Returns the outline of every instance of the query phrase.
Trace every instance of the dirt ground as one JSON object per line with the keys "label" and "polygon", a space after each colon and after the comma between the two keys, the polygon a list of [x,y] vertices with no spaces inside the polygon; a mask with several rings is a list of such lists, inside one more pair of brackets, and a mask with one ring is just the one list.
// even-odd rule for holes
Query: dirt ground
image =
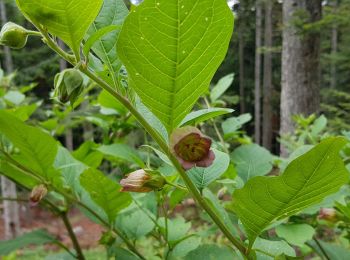
{"label": "dirt ground", "polygon": [[[66,245],[71,246],[71,241],[68,235],[65,227],[62,221],[59,217],[55,216],[49,212],[44,210],[39,207],[30,207],[26,205],[21,204],[21,229],[22,233],[28,232],[35,229],[44,228],[50,233],[58,238],[62,242]],[[83,248],[87,249],[96,247],[101,236],[102,228],[98,225],[92,222],[80,213],[77,209],[72,209],[69,214],[69,218],[74,231],[79,240],[80,243]],[[4,240],[4,225],[3,220],[4,219],[0,218],[0,240]]]}

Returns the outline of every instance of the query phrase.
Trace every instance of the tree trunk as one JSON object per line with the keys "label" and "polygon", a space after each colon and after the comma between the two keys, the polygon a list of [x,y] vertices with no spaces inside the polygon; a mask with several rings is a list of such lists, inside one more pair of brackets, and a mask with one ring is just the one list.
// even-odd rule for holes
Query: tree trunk
{"label": "tree trunk", "polygon": [[[282,65],[282,82],[281,105],[281,127],[280,134],[284,135],[294,131],[294,125],[291,117],[296,114],[302,114],[307,116],[313,113],[318,112],[320,103],[320,32],[307,32],[303,34],[298,33],[296,29],[292,24],[294,14],[302,9],[310,15],[310,22],[315,22],[320,20],[322,16],[322,7],[321,0],[289,0],[283,2],[283,19],[284,23],[283,38]],[[282,156],[286,156],[287,152],[284,147],[281,147]]]}
{"label": "tree trunk", "polygon": [[[331,83],[330,81],[331,88],[335,89],[337,84],[336,71],[336,63],[334,59],[334,57],[336,54],[338,50],[338,29],[336,24],[334,24],[332,28],[331,47],[331,53],[333,57],[333,59],[331,63]],[[335,0],[333,4],[334,9],[336,9],[338,6],[338,0]]]}
{"label": "tree trunk", "polygon": [[[19,206],[17,202],[13,201],[6,201],[6,199],[3,203],[3,212],[5,235],[5,239],[10,239],[16,237],[20,232]],[[14,183],[2,176],[1,177],[1,185],[2,197],[7,198],[17,198],[16,186]],[[4,57],[5,55],[4,67],[7,73],[13,73],[13,64],[10,50],[8,47],[4,47]],[[4,25],[7,21],[6,8],[4,0],[0,0],[0,9],[1,21]]]}
{"label": "tree trunk", "polygon": [[255,34],[256,39],[255,62],[255,92],[254,96],[255,96],[254,102],[256,103],[254,105],[255,109],[255,142],[258,144],[262,143],[261,142],[261,54],[260,50],[262,45],[262,10],[261,1],[257,0],[259,1],[256,1],[256,36]]}
{"label": "tree trunk", "polygon": [[244,46],[245,48],[244,44],[243,29],[241,24],[239,31],[239,78],[240,98],[240,111],[242,114],[245,113],[245,95],[244,76]]}
{"label": "tree trunk", "polygon": [[272,0],[266,0],[265,5],[265,29],[264,44],[265,48],[264,57],[264,69],[263,90],[264,94],[263,107],[263,146],[271,151],[273,131],[272,127],[272,108],[271,99],[273,91],[272,82],[272,56],[271,51],[273,40],[273,33],[272,28],[273,24],[272,17],[273,4]]}

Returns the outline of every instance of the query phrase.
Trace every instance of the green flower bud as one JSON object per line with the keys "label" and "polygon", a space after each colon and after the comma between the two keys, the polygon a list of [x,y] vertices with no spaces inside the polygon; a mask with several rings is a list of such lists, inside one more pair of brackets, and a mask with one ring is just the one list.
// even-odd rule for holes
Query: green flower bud
{"label": "green flower bud", "polygon": [[23,48],[26,44],[28,36],[29,35],[27,30],[21,26],[11,22],[7,22],[2,28],[0,34],[0,44],[3,45],[7,46],[14,49],[19,49]]}
{"label": "green flower bud", "polygon": [[55,77],[54,83],[55,87],[55,97],[57,97],[59,101],[63,103],[67,103],[69,100],[72,106],[73,105],[77,99],[78,99],[84,88],[83,82],[84,80],[82,76],[78,70],[74,69],[67,69],[57,74]]}

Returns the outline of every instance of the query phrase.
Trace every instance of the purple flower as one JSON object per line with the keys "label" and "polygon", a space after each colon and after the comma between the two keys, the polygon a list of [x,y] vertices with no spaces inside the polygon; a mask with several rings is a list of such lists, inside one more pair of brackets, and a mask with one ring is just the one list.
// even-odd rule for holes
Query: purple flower
{"label": "purple flower", "polygon": [[189,126],[184,127],[176,129],[171,135],[170,140],[170,144],[172,152],[176,157],[185,170],[191,169],[193,167],[208,167],[212,164],[215,159],[215,155],[210,148],[212,143],[211,139],[202,134],[197,128]]}

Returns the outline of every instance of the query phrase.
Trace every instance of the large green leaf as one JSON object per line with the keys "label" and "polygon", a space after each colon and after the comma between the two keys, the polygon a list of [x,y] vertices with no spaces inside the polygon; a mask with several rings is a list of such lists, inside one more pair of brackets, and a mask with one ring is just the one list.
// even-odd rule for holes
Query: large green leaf
{"label": "large green leaf", "polygon": [[80,44],[87,30],[98,14],[104,1],[102,0],[47,0],[43,1],[33,0],[16,0],[18,6],[23,13],[37,26],[41,25],[54,35],[62,39],[75,53],[79,53]]}
{"label": "large green leaf", "polygon": [[[114,85],[117,85],[117,79],[119,70],[122,65],[118,57],[117,52],[116,46],[118,37],[120,31],[119,29],[111,32],[107,34],[98,40],[92,47],[92,49],[96,55],[100,58],[107,67],[111,74],[112,82],[113,80]],[[87,32],[87,36],[91,36],[101,29],[111,25],[121,26],[125,19],[128,14],[128,10],[123,0],[104,0],[103,5],[101,11],[96,19],[92,24]]]}
{"label": "large green leaf", "polygon": [[236,213],[239,217],[243,224],[249,237],[251,246],[258,235],[274,221],[280,219],[287,217],[299,212],[303,209],[308,207],[321,201],[327,196],[337,191],[341,186],[347,182],[349,175],[339,154],[340,149],[345,145],[346,141],[342,138],[328,138],[304,155],[290,163],[285,172],[281,176],[275,177],[255,177],[248,181],[243,188],[234,192],[233,197],[233,205]]}
{"label": "large green leaf", "polygon": [[121,186],[117,183],[106,177],[104,174],[97,170],[91,169],[87,169],[80,177],[80,183],[84,188],[90,195],[91,199],[103,209],[107,215],[110,222],[113,223],[119,211],[127,207],[132,201],[130,194],[126,193],[120,192]]}
{"label": "large green leaf", "polygon": [[269,151],[262,147],[256,144],[252,144],[248,145],[243,145],[238,148],[231,154],[231,158],[235,165],[237,170],[238,174],[241,178],[245,182],[253,177],[258,176],[262,176],[267,174],[273,169],[272,163],[273,157]]}
{"label": "large green leaf", "polygon": [[178,126],[200,96],[206,91],[215,72],[225,56],[231,36],[234,22],[232,13],[225,0],[146,0],[130,13],[123,26],[117,45],[120,58],[125,65],[129,74],[130,84],[138,94],[145,105],[162,121],[169,132],[174,128]]}
{"label": "large green leaf", "polygon": [[12,240],[2,241],[0,241],[0,256],[3,255],[1,256],[7,255],[13,251],[17,250],[30,245],[40,245],[48,243],[57,243],[58,241],[51,235],[44,230],[40,229],[22,235]]}
{"label": "large green leaf", "polygon": [[[271,241],[259,238],[258,238],[255,244],[254,245],[253,249],[257,249],[266,253],[269,255],[277,256],[283,254],[290,256],[295,257],[295,250],[289,245],[284,241]],[[267,255],[262,255],[257,259],[274,259],[271,257],[263,257]]]}
{"label": "large green leaf", "polygon": [[55,182],[59,181],[59,174],[53,169],[53,165],[58,149],[58,145],[55,139],[46,133],[37,128],[27,125],[14,116],[4,111],[0,111],[0,133],[4,134],[13,144],[16,147],[20,150],[20,153],[13,156],[19,163],[42,177],[47,181]]}
{"label": "large green leaf", "polygon": [[204,188],[221,176],[221,175],[225,173],[225,172],[229,166],[230,161],[229,156],[225,153],[221,152],[217,150],[213,150],[215,154],[215,159],[212,165],[206,168],[200,167],[194,167],[191,169],[187,171],[187,173],[192,180],[199,189],[203,189]]}
{"label": "large green leaf", "polygon": [[226,260],[239,259],[235,252],[231,249],[228,247],[221,247],[217,245],[213,244],[205,244],[200,246],[196,249],[192,251],[188,254],[186,255],[185,260],[215,260],[219,259],[222,260]]}

